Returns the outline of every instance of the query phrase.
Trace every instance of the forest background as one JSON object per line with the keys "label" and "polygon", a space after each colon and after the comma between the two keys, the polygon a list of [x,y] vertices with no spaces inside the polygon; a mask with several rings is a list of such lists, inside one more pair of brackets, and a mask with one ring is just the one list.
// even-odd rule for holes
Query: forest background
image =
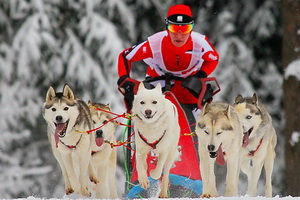
{"label": "forest background", "polygon": [[[69,84],[77,96],[86,101],[90,100],[110,104],[113,111],[118,114],[125,112],[122,96],[117,89],[117,62],[119,53],[124,49],[141,42],[154,33],[165,29],[164,19],[170,5],[182,3],[191,6],[195,20],[195,31],[207,35],[216,48],[221,58],[218,67],[212,75],[217,78],[222,90],[214,100],[232,103],[236,95],[252,96],[254,92],[258,94],[259,100],[264,103],[272,117],[278,136],[277,154],[273,176],[274,195],[300,195],[296,185],[289,186],[295,181],[300,167],[299,122],[295,122],[299,108],[290,106],[286,101],[299,102],[300,98],[295,91],[299,91],[300,69],[299,58],[300,44],[291,39],[295,36],[299,40],[300,31],[297,23],[295,33],[285,34],[299,16],[299,1],[285,0],[281,1],[277,0],[211,0],[207,1],[191,0],[150,0],[146,1],[132,0],[96,0],[90,1],[78,0],[0,0],[0,135],[0,198],[19,198],[31,196],[49,198],[62,197],[64,193],[63,181],[60,169],[51,151],[46,132],[46,124],[42,116],[42,108],[47,90],[51,84],[59,91],[65,83]],[[124,191],[125,175],[122,148],[118,148],[118,169],[117,174],[120,196]],[[142,80],[147,66],[139,62],[133,66],[132,77]],[[245,176],[241,175],[241,192],[243,195],[246,189]],[[121,140],[124,127],[118,127],[117,138]],[[293,56],[286,59],[284,52],[293,51]],[[286,29],[283,18],[290,15],[294,16],[286,20]],[[259,185],[264,186],[263,174]],[[283,10],[293,4],[290,10]],[[263,187],[260,187],[260,194],[263,194]]]}

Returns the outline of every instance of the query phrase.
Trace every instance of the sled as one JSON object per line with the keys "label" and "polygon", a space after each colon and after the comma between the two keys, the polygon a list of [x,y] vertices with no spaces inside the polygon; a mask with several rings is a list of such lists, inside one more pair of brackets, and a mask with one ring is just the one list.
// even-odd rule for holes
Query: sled
{"label": "sled", "polygon": [[[172,80],[182,80],[182,78],[169,75],[167,77],[163,76],[151,78],[148,78],[144,81],[150,83],[159,80],[165,80],[166,82],[165,86],[166,90],[164,93],[165,97],[173,103],[177,107],[180,127],[181,129],[179,142],[180,160],[175,162],[173,167],[170,171],[170,183],[169,196],[172,198],[180,198],[185,197],[196,198],[202,194],[202,180],[200,171],[198,153],[195,138],[191,133],[191,129],[184,111],[174,94],[170,90]],[[132,151],[133,147],[129,144],[126,149],[124,146],[124,162],[126,174],[126,182],[125,186],[126,198],[151,198],[157,191],[159,184],[159,180],[155,180],[150,177],[149,172],[156,167],[156,158],[153,152],[149,152],[147,159],[148,169],[147,171],[149,179],[149,186],[146,190],[139,186],[137,172],[135,165],[135,152]],[[220,89],[218,82],[213,76],[209,78],[203,78],[199,79],[201,83],[202,88],[198,98],[197,106],[201,109],[206,102],[209,102],[213,99],[206,99],[207,95],[205,92],[209,84],[212,89],[210,96],[211,97],[218,93]],[[123,136],[123,141],[130,141],[133,134],[130,126],[132,121],[128,120],[128,126],[125,128]]]}

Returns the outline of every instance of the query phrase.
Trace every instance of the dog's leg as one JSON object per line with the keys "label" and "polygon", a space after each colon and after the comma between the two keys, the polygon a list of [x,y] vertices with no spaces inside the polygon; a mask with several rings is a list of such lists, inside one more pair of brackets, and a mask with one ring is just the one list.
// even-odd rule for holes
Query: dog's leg
{"label": "dog's leg", "polygon": [[264,165],[265,173],[266,177],[265,190],[265,196],[268,197],[272,197],[272,175],[274,164],[275,155],[275,151],[269,144],[266,157]]}
{"label": "dog's leg", "polygon": [[79,170],[80,170],[79,174],[79,178],[81,186],[81,194],[84,196],[88,197],[91,195],[89,190],[88,177],[88,168],[90,163],[91,155],[90,151],[91,152],[90,148],[86,148],[88,149],[82,149],[77,151],[76,153],[79,159],[79,163],[78,163],[80,167]]}
{"label": "dog's leg", "polygon": [[168,159],[167,157],[166,162],[164,166],[164,172],[162,180],[161,189],[159,197],[162,198],[166,198],[168,197],[169,179],[169,172],[172,167],[173,164],[175,160],[179,157],[179,153],[176,145],[176,149],[175,147],[172,152],[169,152]]}
{"label": "dog's leg", "polygon": [[142,188],[146,189],[148,187],[149,181],[147,175],[147,165],[146,161],[147,155],[149,151],[149,148],[144,148],[142,149],[137,146],[136,153],[136,164],[138,176],[138,180]]}
{"label": "dog's leg", "polygon": [[95,184],[99,183],[99,180],[95,171],[95,169],[92,163],[93,163],[92,160],[91,160],[89,164],[88,170],[89,168],[88,172],[89,170],[89,177],[90,181],[94,183]]}
{"label": "dog's leg", "polygon": [[214,165],[215,161],[209,157],[209,153],[206,151],[205,144],[199,142],[199,150],[200,164],[200,168],[203,184],[203,192],[201,196],[202,197],[217,197],[218,195],[218,193],[216,187],[216,181],[214,171]]}
{"label": "dog's leg", "polygon": [[66,155],[64,154],[62,154],[62,158],[64,165],[66,169],[67,175],[68,173],[69,180],[75,193],[80,194],[81,192],[81,185],[76,174],[74,169],[72,157],[71,153]]}
{"label": "dog's leg", "polygon": [[[239,168],[239,161],[238,156],[240,155],[232,155],[227,161],[227,167],[226,184],[226,192],[225,196],[238,196],[238,184]],[[235,152],[238,153],[240,152]]]}
{"label": "dog's leg", "polygon": [[150,176],[154,179],[159,179],[161,177],[162,173],[162,171],[166,162],[168,154],[169,154],[169,152],[165,150],[164,152],[160,152],[158,157],[158,161],[155,169],[151,170],[150,172]]}
{"label": "dog's leg", "polygon": [[106,160],[102,162],[104,163],[98,164],[98,168],[97,171],[100,182],[101,183],[97,184],[96,197],[99,198],[107,198],[105,199],[111,198],[109,190],[110,190],[109,185],[109,181],[111,180],[108,180],[109,174],[107,173],[111,172],[108,170],[108,165],[107,160]]}
{"label": "dog's leg", "polygon": [[67,195],[72,194],[74,191],[72,187],[68,176],[67,171],[61,156],[59,152],[57,151],[59,150],[53,149],[57,147],[55,147],[51,146],[54,148],[52,148],[54,156],[58,162],[60,166],[64,180],[65,186],[65,191]]}
{"label": "dog's leg", "polygon": [[259,178],[261,174],[263,163],[264,165],[263,160],[258,157],[257,157],[251,161],[254,161],[252,162],[253,166],[252,167],[252,171],[251,176],[248,183],[248,191],[247,193],[248,195],[253,197],[256,196],[257,192],[257,185]]}
{"label": "dog's leg", "polygon": [[108,179],[109,183],[110,193],[111,198],[117,199],[118,198],[119,198],[116,185],[116,173],[117,157],[117,150],[115,147],[112,151],[109,162],[111,167],[109,169],[110,173],[109,176],[110,178]]}

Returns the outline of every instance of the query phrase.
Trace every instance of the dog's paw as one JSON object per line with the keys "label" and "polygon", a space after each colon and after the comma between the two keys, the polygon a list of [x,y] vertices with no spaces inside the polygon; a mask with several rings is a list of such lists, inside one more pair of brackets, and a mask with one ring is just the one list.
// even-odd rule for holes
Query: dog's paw
{"label": "dog's paw", "polygon": [[74,193],[74,190],[71,188],[66,188],[65,193],[66,191],[66,195],[70,195],[70,194]]}
{"label": "dog's paw", "polygon": [[91,197],[91,193],[89,192],[89,188],[85,187],[82,187],[81,192],[82,195],[87,197]]}
{"label": "dog's paw", "polygon": [[203,194],[199,197],[202,198],[210,198],[212,196],[209,194]]}
{"label": "dog's paw", "polygon": [[94,183],[94,184],[98,184],[99,183],[99,179],[98,178],[94,176],[90,176],[90,181]]}
{"label": "dog's paw", "polygon": [[159,179],[161,177],[162,173],[160,170],[158,170],[154,169],[150,171],[150,176],[154,179]]}
{"label": "dog's paw", "polygon": [[159,198],[168,198],[168,192],[161,191],[159,195]]}
{"label": "dog's paw", "polygon": [[149,181],[147,177],[148,176],[141,178],[138,179],[141,187],[145,189],[147,188],[149,184]]}

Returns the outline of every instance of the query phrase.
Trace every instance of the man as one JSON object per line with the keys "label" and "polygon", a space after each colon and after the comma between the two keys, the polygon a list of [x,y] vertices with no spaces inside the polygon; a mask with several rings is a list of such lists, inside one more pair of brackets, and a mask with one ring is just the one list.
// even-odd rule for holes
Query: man
{"label": "man", "polygon": [[119,76],[118,85],[124,89],[125,97],[125,102],[128,110],[130,110],[134,93],[134,86],[136,81],[130,78],[131,63],[136,61],[143,60],[149,65],[146,77],[155,77],[167,74],[168,73],[175,76],[184,78],[184,81],[175,81],[171,89],[171,91],[176,97],[181,104],[188,104],[193,105],[197,104],[198,96],[192,95],[188,88],[182,87],[194,78],[205,78],[213,72],[218,64],[219,56],[207,37],[199,33],[193,32],[194,21],[192,17],[191,9],[185,5],[175,5],[170,8],[166,20],[166,30],[155,34],[149,37],[148,40],[136,46],[126,49],[119,55],[118,70]]}
{"label": "man", "polygon": [[[193,32],[194,21],[190,7],[183,5],[175,5],[170,7],[165,21],[166,25],[166,30],[150,36],[147,40],[140,44],[124,50],[119,56],[118,68],[119,78],[118,83],[120,91],[124,94],[127,112],[131,112],[132,102],[138,86],[139,82],[130,78],[131,64],[136,61],[143,60],[148,66],[146,77],[146,81],[151,77],[158,77],[163,76],[167,78],[170,75],[180,77],[182,80],[171,80],[171,88],[162,88],[170,91],[176,98],[180,104],[176,106],[184,109],[184,112],[179,113],[180,125],[183,132],[188,132],[189,126],[195,121],[192,111],[197,105],[199,95],[201,88],[199,81],[200,78],[205,78],[213,72],[218,64],[219,56],[207,37],[199,33]],[[194,167],[199,165],[196,151],[194,147],[194,142],[191,136],[180,137],[179,145],[182,149],[181,162],[175,162],[176,167],[171,172],[172,176],[171,181],[171,190],[175,191],[175,195],[170,194],[173,197],[183,197],[177,187],[183,185],[199,195],[202,191],[200,170]],[[163,87],[168,87],[164,85],[166,81],[159,81]],[[136,191],[130,193],[136,193],[140,188],[136,187]],[[155,85],[158,81],[150,83]],[[127,198],[134,198],[134,195]],[[188,178],[192,182],[187,182]],[[194,190],[190,188],[199,188]],[[187,119],[190,121],[188,125]],[[151,167],[148,162],[148,167]]]}

